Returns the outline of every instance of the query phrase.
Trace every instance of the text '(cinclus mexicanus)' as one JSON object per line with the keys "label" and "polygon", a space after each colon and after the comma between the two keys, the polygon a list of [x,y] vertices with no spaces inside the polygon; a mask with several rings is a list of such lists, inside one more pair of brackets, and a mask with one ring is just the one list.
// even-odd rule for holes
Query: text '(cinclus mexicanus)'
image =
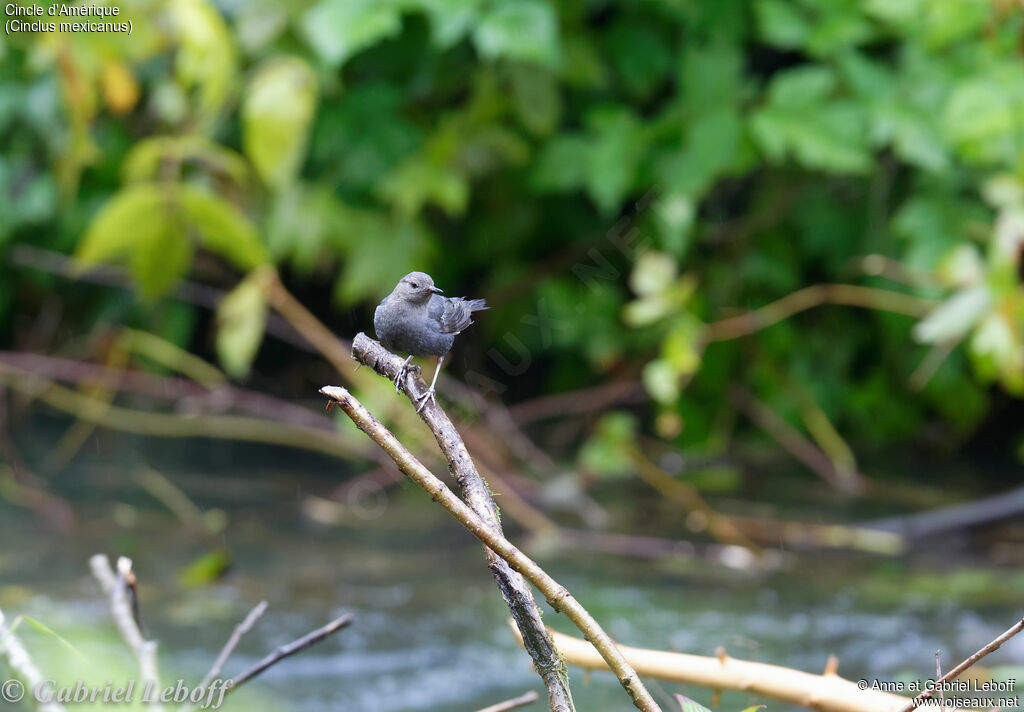
{"label": "text '(cinclus mexicanus)'", "polygon": [[421,397],[417,413],[434,397],[436,381],[445,357],[452,346],[455,337],[473,323],[472,313],[488,308],[484,299],[449,298],[441,296],[442,290],[434,286],[433,278],[423,272],[411,272],[402,278],[391,293],[380,302],[374,313],[374,329],[382,345],[390,351],[400,351],[409,354],[396,380],[396,391],[400,391],[412,357],[438,356],[438,362],[429,388]]}

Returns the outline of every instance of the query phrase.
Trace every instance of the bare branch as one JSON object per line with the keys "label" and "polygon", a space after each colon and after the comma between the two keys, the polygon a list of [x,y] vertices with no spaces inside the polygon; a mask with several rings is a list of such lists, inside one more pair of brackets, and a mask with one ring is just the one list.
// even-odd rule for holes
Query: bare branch
{"label": "bare branch", "polygon": [[228,692],[233,691],[249,680],[257,676],[276,663],[313,645],[320,642],[353,622],[354,618],[350,613],[339,617],[322,627],[286,645],[282,645],[250,668],[232,679]]}
{"label": "bare branch", "polygon": [[820,284],[809,286],[792,293],[756,310],[730,318],[706,324],[705,338],[708,342],[728,340],[751,334],[759,330],[775,324],[804,310],[827,304],[854,306],[897,313],[921,318],[937,305],[936,301],[888,290],[845,284]]}
{"label": "bare branch", "polygon": [[[621,653],[645,676],[690,685],[696,685],[717,690],[735,690],[801,706],[812,710],[832,712],[899,712],[908,698],[889,692],[859,688],[858,683],[847,680],[828,670],[822,676],[780,666],[731,658],[722,648],[714,657],[621,646]],[[581,666],[588,670],[606,670],[607,663],[588,641],[553,631],[554,639],[569,664]]]}
{"label": "bare branch", "polygon": [[[486,557],[498,587],[527,642],[526,649],[547,689],[550,709],[554,712],[573,712],[574,708],[566,668],[547,632],[529,586],[499,555],[487,548]],[[420,416],[431,430],[458,483],[466,504],[499,536],[503,536],[500,519],[488,485],[479,474],[463,440],[446,414],[435,402],[420,410]],[[369,366],[377,373],[394,381],[401,371],[402,359],[392,354],[377,342],[360,333],[354,338],[352,355],[359,362]],[[412,372],[406,372],[405,392],[411,400],[425,387]]]}
{"label": "bare branch", "polygon": [[188,437],[217,438],[277,444],[307,449],[339,457],[350,457],[355,453],[335,434],[327,430],[276,422],[265,419],[231,415],[197,415],[191,416],[145,411],[117,406],[101,407],[102,403],[75,390],[65,388],[37,376],[27,377],[25,372],[0,363],[0,382],[14,390],[25,393],[42,401],[51,407],[104,427],[135,433],[163,437]]}
{"label": "bare branch", "polygon": [[538,699],[538,694],[532,690],[522,695],[505,701],[479,710],[476,712],[507,712],[511,710],[531,704]]}
{"label": "bare branch", "polygon": [[1024,630],[1024,617],[1022,619],[970,656],[950,670],[938,680],[935,687],[920,694],[910,703],[905,706],[900,712],[912,712],[919,707],[921,702],[934,696],[935,688],[943,688],[943,684],[957,677],[987,655],[1000,648],[1004,643]]}
{"label": "bare branch", "polygon": [[[137,624],[128,595],[128,578],[132,572],[132,561],[127,557],[119,557],[117,564],[117,575],[111,569],[109,559],[104,554],[97,554],[90,558],[90,566],[94,576],[99,582],[103,591],[108,597],[112,616],[123,638],[134,654],[139,664],[140,672],[145,688],[158,689],[160,685],[157,667],[156,651],[157,642],[145,640]],[[158,701],[154,701],[151,706],[160,711],[163,707]]]}
{"label": "bare branch", "polygon": [[838,491],[849,494],[858,492],[865,487],[865,478],[857,472],[840,470],[826,454],[780,416],[743,387],[736,385],[731,392],[731,401],[750,421],[770,435],[787,451]]}
{"label": "bare branch", "polygon": [[[477,538],[538,588],[555,610],[566,614],[593,645],[614,672],[637,708],[648,712],[661,711],[659,707],[612,640],[585,608],[562,586],[549,576],[543,569],[502,536],[485,520],[468,506],[412,455],[410,451],[361,404],[345,388],[328,386],[320,391],[347,414],[353,422],[389,454],[403,472],[427,492]],[[414,377],[410,377],[405,385],[408,391],[422,392],[425,386]],[[422,410],[426,419],[441,409],[433,405]]]}
{"label": "bare branch", "polygon": [[237,625],[232,634],[219,654],[210,670],[200,683],[198,687],[205,687],[220,674],[226,662],[240,641],[243,635],[249,631],[266,610],[268,605],[267,601],[262,601],[253,608],[242,622]]}

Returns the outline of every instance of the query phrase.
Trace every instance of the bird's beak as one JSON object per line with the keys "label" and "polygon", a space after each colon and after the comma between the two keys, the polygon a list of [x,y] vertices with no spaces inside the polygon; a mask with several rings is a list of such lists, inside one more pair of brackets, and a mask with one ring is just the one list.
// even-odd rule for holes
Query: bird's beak
{"label": "bird's beak", "polygon": [[443,294],[443,290],[435,286],[431,286],[433,287],[430,287],[430,291],[436,294]]}

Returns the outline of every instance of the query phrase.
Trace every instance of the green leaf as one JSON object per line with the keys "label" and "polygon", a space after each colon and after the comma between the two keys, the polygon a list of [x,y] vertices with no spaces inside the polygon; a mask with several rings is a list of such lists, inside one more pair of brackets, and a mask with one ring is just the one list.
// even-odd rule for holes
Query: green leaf
{"label": "green leaf", "polygon": [[635,440],[638,426],[635,418],[631,414],[623,412],[611,412],[601,418],[593,434],[581,447],[579,459],[582,466],[593,473],[604,476],[619,476],[627,474],[632,471],[633,463],[629,449]]}
{"label": "green leaf", "polygon": [[275,260],[288,260],[300,273],[309,274],[332,258],[330,247],[332,238],[345,228],[346,209],[332,189],[323,185],[307,185],[300,183],[274,195],[268,213],[265,233],[268,247]]}
{"label": "green leaf", "polygon": [[379,194],[397,207],[403,216],[411,217],[417,214],[426,203],[433,203],[453,217],[464,213],[469,197],[469,185],[462,174],[446,166],[437,165],[428,156],[417,156],[405,161],[380,183]]}
{"label": "green leaf", "polygon": [[277,190],[294,182],[304,158],[316,105],[317,89],[316,78],[311,68],[301,59],[294,57],[278,57],[264,63],[256,72],[249,85],[242,109],[244,150],[265,183]]}
{"label": "green leaf", "polygon": [[558,84],[550,72],[531,65],[517,65],[510,69],[513,103],[520,121],[531,133],[541,136],[550,134],[557,126],[560,118],[562,107]]}
{"label": "green leaf", "polygon": [[931,270],[957,245],[962,242],[972,222],[988,221],[988,217],[985,210],[976,202],[965,199],[954,193],[936,192],[932,193],[920,193],[908,199],[892,220],[892,226],[896,233],[910,241],[910,247],[903,256],[903,261],[913,268]]}
{"label": "green leaf", "polygon": [[738,102],[742,85],[743,57],[739,47],[734,43],[718,40],[710,43],[687,43],[684,51],[681,76],[682,87],[687,105],[695,111],[703,114],[722,107],[734,107]]}
{"label": "green leaf", "polygon": [[796,49],[804,46],[811,29],[808,21],[801,12],[798,4],[789,0],[757,0],[755,8],[759,31],[762,38],[771,45],[785,49]]}
{"label": "green leaf", "polygon": [[210,584],[218,580],[227,571],[231,564],[230,554],[224,548],[218,548],[204,553],[197,557],[180,572],[178,578],[180,584],[184,587],[195,587]]}
{"label": "green leaf", "polygon": [[432,40],[434,44],[443,49],[449,48],[461,39],[478,21],[479,13],[485,0],[419,0],[429,15],[432,28]]}
{"label": "green leaf", "polygon": [[[48,626],[36,619],[25,615],[19,615],[14,623],[11,624],[9,631],[11,634],[15,631],[21,621],[23,621],[38,631],[46,635],[53,637],[63,647],[73,654],[77,658],[82,661],[87,660],[78,650],[75,646]],[[0,639],[0,648],[3,648],[3,641]]]}
{"label": "green leaf", "polygon": [[603,87],[608,83],[608,72],[602,60],[602,56],[587,36],[578,34],[568,34],[563,38],[561,77],[565,83],[573,87],[591,89]]}
{"label": "green leaf", "polygon": [[134,279],[144,297],[153,299],[163,295],[170,291],[188,271],[193,259],[194,251],[186,232],[175,215],[169,214],[162,217],[153,215],[149,218],[155,222],[153,229],[140,233],[133,248],[131,260],[131,270]]}
{"label": "green leaf", "polygon": [[76,258],[85,263],[114,261],[131,253],[137,241],[148,233],[160,231],[162,223],[167,220],[169,199],[168,192],[153,184],[145,184],[124,187],[108,200],[92,220],[76,251]]}
{"label": "green leaf", "polygon": [[504,58],[534,63],[554,69],[559,62],[560,56],[558,19],[552,6],[541,0],[517,0],[513,2],[502,2],[494,3],[480,21],[473,34],[475,46],[482,56],[489,59]]}
{"label": "green leaf", "polygon": [[671,64],[673,55],[670,43],[664,35],[663,29],[653,21],[646,22],[627,17],[614,23],[606,36],[607,51],[619,76],[631,94],[644,98],[649,97],[663,81]]}
{"label": "green leaf", "polygon": [[264,335],[268,309],[262,284],[264,277],[261,271],[255,271],[243,280],[223,298],[217,310],[216,319],[217,323],[216,348],[220,361],[226,372],[239,379],[248,373]]}
{"label": "green leaf", "polygon": [[883,21],[899,27],[905,31],[913,27],[923,14],[924,4],[931,0],[864,0],[863,4],[865,12],[869,15]]}
{"label": "green leaf", "polygon": [[791,108],[803,108],[812,106],[826,100],[835,88],[837,81],[835,74],[830,68],[822,65],[810,65],[792,69],[779,73],[772,81],[768,90],[770,105]]}
{"label": "green leaf", "polygon": [[240,269],[248,271],[269,261],[269,255],[255,227],[242,211],[222,197],[208,193],[188,185],[181,185],[178,194],[183,212],[190,225],[196,229],[201,238],[201,244],[206,248],[230,261]]}
{"label": "green leaf", "polygon": [[791,155],[808,168],[840,173],[864,173],[872,166],[866,138],[867,118],[863,105],[850,100],[830,98],[836,84],[836,77],[828,67],[816,65],[786,71],[776,76],[770,87],[768,104],[753,114],[750,124],[751,133],[769,160],[779,162]]}
{"label": "green leaf", "polygon": [[592,111],[588,119],[594,137],[588,151],[586,165],[585,182],[589,193],[601,211],[607,215],[615,211],[628,192],[633,189],[639,162],[646,148],[646,142],[641,125],[634,115],[625,108],[618,107]]}
{"label": "green leaf", "polygon": [[683,150],[665,156],[659,164],[659,175],[677,193],[699,196],[719,177],[730,170],[740,166],[749,145],[744,132],[744,126],[739,115],[729,107],[699,114],[688,127]]}
{"label": "green leaf", "polygon": [[675,697],[680,706],[681,712],[711,712],[709,709],[687,697],[680,694],[675,694]]}
{"label": "green leaf", "polygon": [[187,92],[197,88],[199,93],[198,113],[204,121],[212,120],[222,108],[232,89],[237,70],[237,58],[233,38],[223,19],[214,7],[204,0],[182,0],[169,4],[180,44],[176,59],[177,80]]}
{"label": "green leaf", "polygon": [[239,154],[204,137],[190,135],[181,137],[167,136],[158,136],[142,139],[133,146],[122,162],[121,175],[126,182],[153,180],[158,178],[165,162],[197,162],[208,172],[226,176],[240,184],[244,183],[251,173],[244,160]]}
{"label": "green leaf", "polygon": [[322,60],[335,67],[340,66],[351,56],[385,38],[396,35],[401,30],[401,15],[397,4],[388,0],[322,0],[302,14],[299,25],[306,40]]}
{"label": "green leaf", "polygon": [[[419,221],[410,219],[392,221],[377,213],[361,210],[349,209],[340,231],[344,241],[340,247],[346,256],[334,289],[334,296],[339,303],[347,305],[370,296],[380,297],[382,286],[395,284],[404,274],[430,263],[434,250],[434,244],[430,234]],[[380,259],[382,254],[388,255],[388,259]]]}
{"label": "green leaf", "polygon": [[942,113],[942,120],[945,133],[957,146],[961,155],[966,159],[977,162],[1000,162],[1016,152],[1021,120],[1024,115],[1019,97],[1014,97],[1007,86],[988,78],[980,78],[957,86],[951,95]]}
{"label": "green leaf", "polygon": [[583,185],[587,175],[586,164],[588,153],[588,141],[583,135],[559,134],[547,142],[541,149],[535,161],[530,178],[530,186],[541,192],[561,192],[573,190]]}

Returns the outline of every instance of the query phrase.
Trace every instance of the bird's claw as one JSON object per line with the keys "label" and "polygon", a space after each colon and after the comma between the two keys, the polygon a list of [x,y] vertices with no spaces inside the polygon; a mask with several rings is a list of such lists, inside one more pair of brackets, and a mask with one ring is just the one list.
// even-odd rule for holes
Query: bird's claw
{"label": "bird's claw", "polygon": [[420,370],[419,366],[405,362],[401,368],[395,379],[396,394],[402,393],[405,389],[404,385],[408,372],[413,370],[418,371]]}
{"label": "bird's claw", "polygon": [[416,397],[416,400],[421,401],[416,411],[417,414],[421,412],[428,402],[433,401],[436,405],[435,390],[433,387],[429,387],[424,393]]}

